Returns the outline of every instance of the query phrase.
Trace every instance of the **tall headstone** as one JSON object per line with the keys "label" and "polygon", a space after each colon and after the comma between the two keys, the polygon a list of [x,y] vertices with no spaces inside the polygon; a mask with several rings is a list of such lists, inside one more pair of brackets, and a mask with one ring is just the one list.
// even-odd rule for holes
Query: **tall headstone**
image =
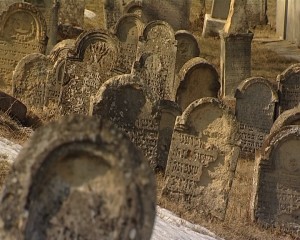
{"label": "tall headstone", "polygon": [[103,83],[116,74],[113,71],[117,63],[119,54],[118,39],[106,30],[90,30],[80,35],[76,41],[74,49],[70,52],[65,64],[64,83],[66,84],[63,89],[61,101],[62,109],[63,114],[79,113],[80,114],[87,114],[89,109],[90,97],[95,95],[98,91]]}
{"label": "tall headstone", "polygon": [[60,122],[52,123],[47,126],[36,131],[30,140],[20,153],[15,163],[14,168],[7,180],[0,207],[1,223],[0,237],[4,240],[15,239],[104,239],[150,239],[155,216],[155,184],[153,175],[141,153],[135,147],[120,131],[107,121],[100,119],[76,116],[71,118],[63,118]]}
{"label": "tall headstone", "polygon": [[284,111],[283,113],[279,115],[272,126],[271,130],[269,131],[272,133],[276,131],[278,131],[285,126],[294,125],[300,125],[300,108],[298,105],[297,107]]}
{"label": "tall headstone", "polygon": [[252,219],[262,226],[267,227],[277,228],[283,232],[292,234],[298,239],[300,236],[300,223],[299,219],[300,213],[300,205],[299,201],[300,189],[300,164],[299,157],[300,151],[299,147],[300,131],[300,126],[287,126],[271,134],[265,142],[261,154],[257,155],[255,171],[254,176],[254,188],[251,205]]}
{"label": "tall headstone", "polygon": [[197,57],[198,58],[193,58],[186,63],[181,69],[179,76],[180,83],[177,89],[176,97],[176,101],[184,111],[193,101],[206,97],[213,97],[217,98],[220,87],[219,76],[214,66],[209,63],[203,58]]}
{"label": "tall headstone", "polygon": [[12,72],[16,66],[19,60],[28,54],[33,53],[45,53],[46,49],[47,39],[46,33],[47,29],[45,19],[38,9],[32,5],[27,3],[17,3],[10,5],[7,11],[3,12],[0,17],[0,57],[1,55],[0,64],[0,78],[3,79],[5,86],[3,87],[8,87],[11,83]]}
{"label": "tall headstone", "polygon": [[240,83],[245,79],[251,76],[251,45],[253,34],[249,32],[247,19],[246,12],[246,0],[232,0],[231,3],[229,15],[226,23],[222,32],[220,32],[221,42],[221,56],[220,61],[221,83],[221,96],[226,99],[233,100],[235,91]]}
{"label": "tall headstone", "polygon": [[175,76],[176,54],[177,51],[175,35],[173,30],[171,26],[167,22],[161,21],[153,21],[146,25],[143,34],[139,43],[137,55],[137,59],[140,59],[142,55],[146,53],[155,54],[160,60],[161,68],[165,75],[162,80],[165,84],[164,93],[164,99],[169,100],[175,100]]}
{"label": "tall headstone", "polygon": [[175,69],[177,75],[181,69],[183,65],[191,59],[200,56],[200,48],[196,38],[193,34],[185,30],[180,30],[175,33],[175,38],[177,42],[176,67],[175,65]]}
{"label": "tall headstone", "polygon": [[226,212],[229,192],[231,188],[240,148],[236,145],[238,129],[237,124],[234,117],[222,103],[218,99],[212,98],[205,98],[192,102],[181,116],[177,117],[174,129],[165,176],[165,185],[163,189],[163,194],[167,196],[170,201],[182,204],[188,209],[209,218],[214,217],[223,220]]}
{"label": "tall headstone", "polygon": [[280,114],[285,111],[289,109],[293,108],[299,105],[300,97],[300,64],[294,64],[285,70],[284,72],[277,76],[277,80],[279,92],[279,107],[278,114]]}
{"label": "tall headstone", "polygon": [[253,77],[245,80],[239,85],[237,90],[235,94],[236,102],[236,117],[239,123],[240,128],[239,130],[241,138],[241,152],[245,157],[254,159],[255,151],[261,148],[264,139],[269,133],[274,121],[275,117],[275,105],[278,101],[278,95],[271,82],[264,78]]}

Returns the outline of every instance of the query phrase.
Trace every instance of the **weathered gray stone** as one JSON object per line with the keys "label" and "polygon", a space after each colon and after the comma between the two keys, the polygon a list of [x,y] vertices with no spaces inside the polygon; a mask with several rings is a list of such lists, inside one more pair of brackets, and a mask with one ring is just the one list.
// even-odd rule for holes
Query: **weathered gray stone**
{"label": "weathered gray stone", "polygon": [[283,232],[293,234],[296,238],[300,238],[300,225],[299,216],[300,205],[299,201],[300,187],[300,163],[299,158],[300,150],[299,146],[300,132],[300,126],[288,126],[281,129],[277,132],[272,133],[265,142],[261,154],[257,155],[256,164],[254,176],[254,188],[251,205],[252,219],[262,226],[267,227],[277,228],[283,231]]}
{"label": "weathered gray stone", "polygon": [[211,15],[212,14],[205,14],[203,29],[202,33],[202,37],[206,38],[207,37],[215,37],[219,36],[219,32],[224,28],[226,21],[226,20],[212,18]]}
{"label": "weathered gray stone", "polygon": [[82,28],[84,23],[84,14],[85,4],[85,0],[60,0],[59,22],[59,24],[66,25],[76,26]]}
{"label": "weathered gray stone", "polygon": [[185,109],[194,101],[206,97],[217,97],[220,88],[219,77],[217,72],[213,65],[212,65],[202,58],[198,57],[190,60],[183,66],[179,74],[180,83],[177,89],[176,102],[180,105],[181,109]]}
{"label": "weathered gray stone", "polygon": [[18,156],[12,172],[7,180],[0,207],[1,217],[1,228],[0,235],[3,240],[17,239],[21,240],[30,239],[99,239],[150,239],[155,216],[155,184],[153,175],[142,155],[128,139],[108,121],[100,119],[76,116],[71,118],[63,119],[57,123],[51,123],[46,127],[38,129]]}
{"label": "weathered gray stone", "polygon": [[239,86],[235,93],[236,103],[236,117],[239,123],[240,128],[239,130],[241,138],[241,153],[248,158],[254,158],[255,154],[255,150],[257,150],[261,148],[265,136],[269,133],[274,121],[275,115],[275,105],[278,101],[278,96],[276,91],[272,85],[267,79],[258,77],[255,77],[244,80]]}
{"label": "weathered gray stone", "polygon": [[268,23],[267,12],[267,0],[247,0],[246,9],[247,18],[250,26],[263,25],[267,24]]}
{"label": "weathered gray stone", "polygon": [[230,0],[214,0],[213,3],[212,7],[211,16],[213,18],[225,20],[227,19],[230,7]]}
{"label": "weathered gray stone", "polygon": [[282,74],[278,75],[277,80],[279,92],[279,114],[280,114],[286,110],[293,108],[299,105],[300,99],[300,64],[295,64],[287,68]]}
{"label": "weathered gray stone", "polygon": [[300,125],[300,108],[298,105],[297,107],[284,111],[283,113],[279,115],[272,126],[271,130],[269,131],[272,133],[278,131],[285,126],[294,125]]}
{"label": "weathered gray stone", "polygon": [[75,47],[75,40],[71,39],[67,39],[58,43],[54,46],[49,54],[49,58],[54,62],[55,62],[61,58],[66,58],[68,55],[69,51]]}
{"label": "weathered gray stone", "polygon": [[165,185],[163,189],[163,194],[167,196],[172,203],[177,202],[186,206],[186,208],[206,217],[215,217],[222,220],[225,216],[229,193],[234,175],[240,148],[236,146],[238,128],[234,117],[220,101],[214,98],[204,98],[195,101],[185,110],[181,116],[177,117],[172,139],[165,176]]}

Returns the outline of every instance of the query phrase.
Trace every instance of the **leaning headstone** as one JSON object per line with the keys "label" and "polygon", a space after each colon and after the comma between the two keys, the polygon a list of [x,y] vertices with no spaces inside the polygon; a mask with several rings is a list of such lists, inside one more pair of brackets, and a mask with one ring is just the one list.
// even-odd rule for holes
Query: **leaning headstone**
{"label": "leaning headstone", "polygon": [[207,218],[214,217],[223,220],[226,212],[229,192],[231,188],[239,153],[239,148],[236,144],[237,140],[238,127],[234,117],[222,103],[217,98],[204,98],[195,101],[185,110],[181,116],[177,117],[173,134],[165,176],[165,185],[162,192],[168,199],[174,203],[182,204],[189,210],[195,211]]}
{"label": "leaning headstone", "polygon": [[214,66],[209,63],[203,58],[198,57],[190,60],[182,67],[178,75],[180,81],[179,85],[177,89],[176,98],[176,102],[180,105],[181,109],[185,109],[194,101],[206,97],[217,97],[220,89],[219,76]]}
{"label": "leaning headstone", "polygon": [[142,35],[144,24],[140,18],[134,14],[128,14],[119,19],[118,23],[117,23],[115,28],[114,33],[117,37],[120,43],[120,53],[118,61],[116,68],[118,72],[123,73],[131,73],[132,66],[136,59],[137,49],[139,39]]}
{"label": "leaning headstone", "polygon": [[261,154],[258,154],[256,158],[257,164],[254,175],[254,188],[251,205],[252,219],[260,225],[267,227],[277,228],[285,233],[293,234],[296,238],[296,239],[300,237],[300,223],[299,219],[300,213],[300,204],[299,200],[300,190],[300,163],[299,158],[300,150],[299,146],[300,132],[300,126],[288,126],[281,129],[277,132],[272,133],[265,142]]}
{"label": "leaning headstone", "polygon": [[270,82],[264,78],[260,78],[254,77],[245,80],[240,84],[235,94],[236,102],[236,117],[241,126],[239,130],[241,137],[241,153],[246,157],[254,159],[255,151],[261,148],[265,136],[269,133],[274,121],[275,115],[275,105],[278,101],[278,95],[276,91]]}
{"label": "leaning headstone", "polygon": [[277,80],[279,92],[279,109],[278,113],[280,114],[285,111],[289,109],[291,109],[299,105],[300,99],[300,64],[295,64],[287,68],[282,74],[278,75]]}
{"label": "leaning headstone", "polygon": [[271,128],[270,133],[272,133],[276,131],[278,131],[285,126],[294,125],[300,125],[300,108],[298,105],[297,107],[284,111],[283,113],[278,116]]}
{"label": "leaning headstone", "polygon": [[221,42],[221,57],[220,61],[221,83],[222,83],[221,90],[221,96],[228,99],[229,101],[233,100],[235,92],[239,84],[245,79],[251,76],[251,45],[253,34],[249,31],[249,27],[246,14],[246,0],[232,0],[231,3],[229,15],[226,23],[222,32],[220,32]]}
{"label": "leaning headstone", "polygon": [[13,170],[7,180],[1,200],[0,213],[2,221],[0,235],[2,240],[17,239],[105,239],[150,239],[155,216],[155,187],[154,178],[142,155],[129,140],[108,121],[100,119],[75,116],[75,117],[63,119],[59,122],[50,124],[36,131],[25,147],[21,151],[15,163]]}
{"label": "leaning headstone", "polygon": [[177,51],[175,35],[173,30],[171,26],[167,22],[161,21],[153,21],[146,25],[138,47],[137,59],[140,59],[143,54],[148,53],[152,54],[156,54],[160,60],[161,68],[165,73],[164,79],[162,80],[165,84],[164,93],[164,99],[169,100],[175,100],[175,91],[174,87],[175,81],[175,75],[176,53]]}
{"label": "leaning headstone", "polygon": [[12,72],[20,59],[31,53],[45,53],[46,47],[46,23],[44,18],[37,8],[30,4],[26,3],[16,3],[11,5],[10,5],[7,11],[3,12],[0,17],[0,53],[1,57],[0,66],[0,76],[7,88],[11,83]]}
{"label": "leaning headstone", "polygon": [[178,74],[181,69],[183,65],[191,59],[200,56],[200,50],[199,45],[195,36],[191,33],[185,30],[180,30],[175,33],[175,38],[177,42],[177,46],[176,63],[175,70],[177,74]]}
{"label": "leaning headstone", "polygon": [[66,115],[72,113],[87,114],[88,112],[90,101],[90,97],[96,94],[104,82],[116,74],[112,71],[116,65],[119,54],[118,39],[106,30],[91,30],[81,34],[76,41],[74,49],[69,54],[66,60],[65,66],[64,83],[65,85],[62,92],[61,102],[62,108],[62,113]]}

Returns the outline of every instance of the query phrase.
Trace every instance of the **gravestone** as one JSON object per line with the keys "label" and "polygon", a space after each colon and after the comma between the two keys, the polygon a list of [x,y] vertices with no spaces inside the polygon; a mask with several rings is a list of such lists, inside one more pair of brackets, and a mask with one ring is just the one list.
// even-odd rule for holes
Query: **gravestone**
{"label": "gravestone", "polygon": [[285,126],[294,125],[300,125],[300,107],[298,106],[291,109],[285,111],[281,114],[278,117],[275,121],[270,131],[272,133],[278,131]]}
{"label": "gravestone", "polygon": [[213,65],[212,65],[202,58],[198,57],[197,58],[193,58],[186,63],[181,69],[178,75],[179,77],[180,83],[177,89],[176,101],[184,111],[193,101],[206,97],[218,97],[218,92],[220,88],[219,77],[217,72]]}
{"label": "gravestone", "polygon": [[84,23],[85,0],[60,0],[59,20],[59,24],[65,25],[69,25],[78,27],[82,28]]}
{"label": "gravestone", "polygon": [[254,0],[247,0],[246,11],[247,17],[250,25],[253,26],[260,25],[264,25],[268,23],[267,12],[267,0],[258,0],[260,1]]}
{"label": "gravestone", "polygon": [[221,42],[220,66],[221,78],[221,96],[229,101],[233,100],[235,92],[239,84],[245,79],[251,76],[251,45],[253,34],[249,31],[249,27],[246,14],[246,0],[232,0],[229,15],[223,30],[220,34]]}
{"label": "gravestone", "polygon": [[260,225],[267,227],[277,228],[285,233],[293,234],[298,239],[300,236],[300,220],[299,222],[300,208],[299,198],[300,192],[300,164],[299,157],[300,151],[299,147],[300,131],[300,126],[287,126],[271,134],[265,142],[261,154],[256,155],[257,166],[255,167],[254,180],[254,188],[251,205],[252,219]]}
{"label": "gravestone", "polygon": [[56,44],[53,48],[49,54],[49,58],[54,62],[62,58],[66,58],[68,55],[69,51],[75,47],[75,40],[71,39],[66,39]]}
{"label": "gravestone", "polygon": [[104,0],[104,5],[103,3],[104,10],[105,20],[104,18],[105,23],[105,25],[104,23],[106,29],[110,29],[115,26],[119,19],[121,18],[122,14],[122,4],[121,0]]}
{"label": "gravestone", "polygon": [[137,49],[139,39],[142,35],[144,24],[140,18],[134,14],[127,14],[120,18],[116,25],[114,33],[118,39],[120,43],[120,53],[117,65],[118,72],[123,73],[131,73],[132,66],[136,59]]}
{"label": "gravestone", "polygon": [[77,40],[76,39],[75,47],[70,53],[66,60],[65,66],[64,81],[65,86],[64,86],[61,99],[62,113],[66,115],[72,113],[87,114],[88,112],[90,101],[90,97],[96,94],[104,82],[116,74],[113,70],[117,63],[119,52],[118,41],[112,34],[105,30],[91,30],[81,34]]}
{"label": "gravestone", "polygon": [[223,220],[225,216],[228,200],[228,196],[232,184],[240,148],[236,146],[238,128],[234,117],[222,103],[217,98],[204,98],[191,103],[181,116],[177,117],[174,129],[165,176],[165,184],[162,192],[172,203],[182,204],[189,210],[208,218],[214,217]]}
{"label": "gravestone", "polygon": [[0,64],[0,77],[4,82],[4,87],[7,88],[11,83],[12,72],[16,66],[19,60],[28,54],[33,53],[45,53],[47,40],[46,33],[46,23],[44,18],[37,8],[30,4],[26,3],[17,3],[10,5],[7,11],[3,12],[0,17],[0,57],[1,55]]}
{"label": "gravestone", "polygon": [[0,2],[0,15],[4,10],[5,12],[7,8],[11,5],[15,3],[25,2],[22,0],[3,0],[1,1]]}
{"label": "gravestone", "polygon": [[14,168],[7,180],[0,207],[1,219],[0,235],[2,240],[15,239],[104,239],[150,239],[155,216],[155,186],[154,177],[141,154],[129,140],[108,121],[100,119],[77,116],[69,118],[63,118],[60,122],[52,123],[36,131],[25,147],[21,151],[15,163]]}
{"label": "gravestone", "polygon": [[240,128],[239,130],[241,138],[241,153],[246,157],[254,159],[255,151],[261,148],[265,136],[269,133],[274,121],[275,117],[275,105],[278,101],[278,95],[276,91],[272,85],[267,79],[263,78],[254,77],[245,80],[239,85],[237,90],[235,94],[236,102],[236,118],[240,124]]}
{"label": "gravestone", "polygon": [[174,87],[175,81],[175,74],[176,54],[177,50],[175,36],[174,31],[168,23],[161,21],[153,21],[146,25],[142,36],[138,46],[137,59],[140,59],[142,55],[146,53],[155,54],[160,59],[161,69],[165,75],[162,80],[165,84],[164,91],[163,95],[165,100],[175,100],[175,91]]}
{"label": "gravestone", "polygon": [[300,99],[300,86],[299,82],[300,78],[300,64],[295,64],[287,68],[282,74],[278,75],[277,80],[279,92],[279,107],[278,114],[280,114],[285,111],[289,109],[293,108],[299,105]]}
{"label": "gravestone", "polygon": [[177,75],[181,69],[183,65],[191,59],[200,56],[200,49],[197,40],[194,35],[187,31],[183,30],[180,30],[175,33],[175,38],[177,42],[176,67],[175,65],[175,69]]}

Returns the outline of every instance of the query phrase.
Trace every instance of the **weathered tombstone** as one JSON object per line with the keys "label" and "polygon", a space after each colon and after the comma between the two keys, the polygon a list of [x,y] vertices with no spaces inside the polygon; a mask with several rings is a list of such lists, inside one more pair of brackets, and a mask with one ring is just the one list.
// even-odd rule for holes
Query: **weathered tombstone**
{"label": "weathered tombstone", "polygon": [[229,101],[233,100],[235,92],[239,84],[245,79],[251,76],[251,45],[253,34],[249,32],[249,28],[246,13],[246,0],[232,0],[229,15],[226,23],[222,32],[220,32],[221,42],[221,57],[220,61],[221,83],[221,96]]}
{"label": "weathered tombstone", "polygon": [[3,12],[0,17],[0,53],[1,57],[0,64],[0,78],[4,80],[5,87],[11,84],[11,80],[12,72],[20,59],[31,53],[45,53],[47,40],[46,33],[46,23],[44,18],[37,8],[30,4],[26,3],[17,3],[10,5],[7,11]]}
{"label": "weathered tombstone", "polygon": [[247,0],[246,11],[247,16],[249,24],[252,26],[260,25],[264,25],[267,24],[268,21],[267,16],[267,0],[258,0],[260,1],[254,0]]}
{"label": "weathered tombstone", "polygon": [[1,217],[1,228],[0,235],[2,240],[17,239],[107,239],[150,239],[155,216],[155,187],[154,178],[142,155],[128,139],[108,121],[100,119],[74,116],[49,125],[36,131],[28,143],[22,150],[17,159],[11,174],[7,179],[4,192],[2,196],[0,209]]}
{"label": "weathered tombstone", "polygon": [[236,102],[236,117],[239,123],[240,127],[239,131],[241,138],[241,153],[245,156],[254,159],[255,151],[261,148],[265,136],[269,133],[274,121],[275,117],[275,105],[278,101],[278,96],[276,91],[270,82],[264,78],[254,77],[245,80],[239,85],[237,89],[235,94]]}
{"label": "weathered tombstone", "polygon": [[219,76],[214,66],[209,63],[203,58],[198,57],[190,60],[182,67],[179,73],[179,77],[180,83],[177,89],[176,97],[176,101],[184,111],[193,101],[206,97],[217,97],[220,87]]}
{"label": "weathered tombstone", "polygon": [[[91,100],[91,104],[90,115],[97,115],[109,119],[117,125],[121,129],[127,133],[130,138],[144,154],[149,162],[152,169],[159,169],[163,168],[163,159],[158,161],[158,151],[170,143],[165,142],[172,137],[167,135],[167,134],[171,132],[161,131],[166,135],[162,136],[164,140],[159,142],[164,145],[158,146],[160,129],[166,129],[165,125],[160,126],[160,120],[164,120],[159,111],[159,103],[153,102],[152,94],[141,81],[139,77],[131,74],[127,74],[114,77],[104,83],[95,98]],[[165,122],[172,124],[172,120],[166,120]]]}
{"label": "weathered tombstone", "polygon": [[105,24],[104,24],[106,29],[109,29],[115,26],[117,22],[120,18],[122,15],[122,4],[121,0],[104,0],[104,5],[105,20]]}
{"label": "weathered tombstone", "polygon": [[285,111],[281,114],[278,117],[275,121],[270,131],[272,133],[276,131],[278,131],[285,126],[294,125],[300,125],[300,107],[298,106],[291,109]]}
{"label": "weathered tombstone", "polygon": [[287,68],[282,74],[278,75],[277,80],[279,92],[279,107],[278,114],[280,114],[286,110],[293,108],[299,105],[300,99],[300,64],[295,64]]}
{"label": "weathered tombstone", "polygon": [[300,223],[299,219],[300,213],[300,205],[299,201],[300,189],[300,163],[299,158],[300,150],[299,146],[300,132],[300,126],[288,126],[283,128],[276,132],[272,133],[265,142],[262,149],[261,154],[257,154],[256,158],[257,164],[254,175],[254,188],[251,205],[252,219],[262,226],[267,227],[277,228],[283,231],[283,232],[293,234],[296,238],[300,238]]}
{"label": "weathered tombstone", "polygon": [[175,74],[176,54],[177,50],[175,36],[174,31],[168,23],[161,21],[153,21],[146,25],[138,47],[137,59],[140,59],[143,54],[148,53],[157,55],[160,60],[160,68],[166,73],[162,81],[165,83],[164,94],[164,99],[169,100],[175,100],[175,91],[174,87],[175,83]]}
{"label": "weathered tombstone", "polygon": [[132,66],[136,59],[137,49],[138,44],[140,36],[142,36],[144,25],[141,18],[134,14],[127,14],[120,18],[115,28],[114,33],[117,37],[120,43],[120,53],[117,65],[116,67],[118,72],[123,73],[130,73]]}
{"label": "weathered tombstone", "polygon": [[90,101],[90,97],[97,93],[103,83],[111,77],[117,74],[113,72],[113,71],[118,59],[119,53],[118,40],[112,34],[105,30],[90,30],[80,35],[76,41],[74,49],[70,53],[66,60],[65,66],[64,83],[65,85],[62,92],[61,103],[63,114],[78,113],[83,114],[87,114],[88,112]]}
{"label": "weathered tombstone", "polygon": [[75,47],[75,40],[71,39],[66,39],[56,44],[53,48],[49,54],[49,58],[54,62],[55,62],[61,58],[66,58],[68,55],[69,51]]}
{"label": "weathered tombstone", "polygon": [[165,185],[162,193],[166,196],[174,203],[183,204],[187,209],[195,211],[205,217],[214,217],[223,220],[225,216],[227,205],[229,192],[231,188],[239,153],[239,148],[236,144],[237,140],[238,127],[234,117],[222,103],[217,98],[205,98],[192,102],[181,116],[177,117],[174,129],[165,176]]}
{"label": "weathered tombstone", "polygon": [[84,14],[85,4],[85,0],[60,0],[59,22],[60,24],[81,27],[82,29],[84,22]]}
{"label": "weathered tombstone", "polygon": [[175,33],[175,38],[177,42],[177,46],[176,63],[175,70],[177,74],[178,74],[181,69],[183,65],[191,59],[200,56],[200,49],[197,40],[194,35],[187,31],[183,30],[180,30]]}
{"label": "weathered tombstone", "polygon": [[19,2],[17,3],[24,2],[23,0],[3,0],[1,1],[0,2],[0,13],[3,13],[1,12],[6,11],[9,6],[13,4]]}

